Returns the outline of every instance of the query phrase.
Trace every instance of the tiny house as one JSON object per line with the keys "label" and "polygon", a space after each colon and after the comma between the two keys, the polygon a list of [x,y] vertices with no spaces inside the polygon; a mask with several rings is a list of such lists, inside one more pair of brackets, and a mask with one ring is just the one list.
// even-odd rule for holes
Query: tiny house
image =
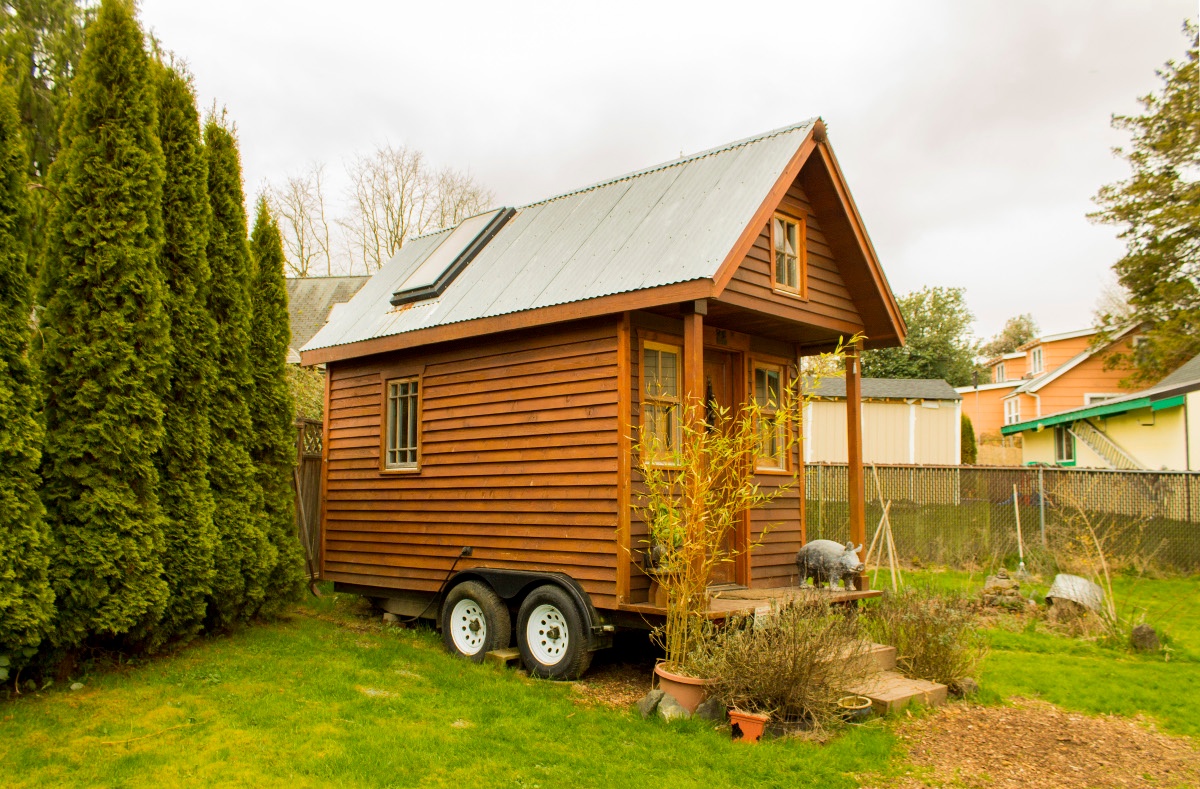
{"label": "tiny house", "polygon": [[[867,349],[902,343],[903,320],[818,118],[516,208],[498,208],[438,232],[410,240],[302,350],[303,363],[327,365],[320,574],[339,588],[369,595],[396,615],[437,618],[448,648],[474,660],[516,638],[526,667],[540,676],[577,676],[619,626],[640,626],[664,612],[650,601],[650,580],[640,567],[647,527],[639,518],[633,436],[641,429],[670,444],[686,402],[700,400],[734,406],[752,396],[756,380],[787,380],[799,374],[799,358],[833,348],[840,338],[862,333]],[[755,591],[796,585],[795,554],[804,541],[804,503],[793,487],[763,511],[747,512],[733,541],[758,547],[729,565],[720,582],[743,595],[713,602],[715,614],[752,606]],[[859,368],[853,353],[847,360],[848,438],[852,484],[850,538],[863,542]],[[802,457],[763,455],[757,469],[762,486],[780,485],[803,473]]]}

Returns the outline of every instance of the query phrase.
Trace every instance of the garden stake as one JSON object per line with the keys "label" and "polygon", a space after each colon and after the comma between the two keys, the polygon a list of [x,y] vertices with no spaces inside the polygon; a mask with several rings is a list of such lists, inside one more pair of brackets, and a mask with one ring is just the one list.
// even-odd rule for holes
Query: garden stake
{"label": "garden stake", "polygon": [[1014,510],[1016,521],[1017,536],[1018,540],[1019,564],[1016,575],[1019,580],[1026,580],[1030,577],[1026,570],[1023,558],[1023,543],[1019,511],[1019,506],[1017,485],[1013,484],[1013,490]]}
{"label": "garden stake", "polygon": [[893,535],[890,520],[890,516],[886,516],[886,529],[885,536],[887,540],[889,561],[893,591],[894,593],[898,592],[899,572]]}
{"label": "garden stake", "polygon": [[890,499],[885,505],[881,519],[868,549],[868,553],[864,561],[864,566],[869,569],[871,559],[878,544],[880,548],[880,556],[877,560],[873,584],[877,582],[878,573],[882,556],[882,543],[879,539],[883,533],[884,524],[888,522],[888,514],[891,504]]}

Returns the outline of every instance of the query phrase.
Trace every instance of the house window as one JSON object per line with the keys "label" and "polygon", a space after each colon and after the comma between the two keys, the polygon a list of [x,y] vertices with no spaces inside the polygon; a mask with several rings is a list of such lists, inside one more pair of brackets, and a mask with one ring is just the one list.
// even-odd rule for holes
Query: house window
{"label": "house window", "polygon": [[786,470],[788,466],[786,421],[781,412],[783,401],[783,372],[781,367],[756,365],[754,369],[754,402],[760,407],[760,446],[757,467],[763,469]]}
{"label": "house window", "polygon": [[1007,380],[1006,373],[1005,363],[1001,362],[994,367],[995,373],[994,382],[999,383]]}
{"label": "house window", "polygon": [[1075,461],[1075,439],[1067,427],[1060,426],[1055,428],[1055,459],[1056,463],[1066,465],[1074,465]]}
{"label": "house window", "polygon": [[1088,406],[1098,404],[1121,396],[1120,394],[1104,393],[1086,393],[1084,396],[1084,404]]}
{"label": "house window", "polygon": [[387,381],[384,469],[416,469],[418,465],[418,429],[419,419],[418,378],[414,377]]}
{"label": "house window", "polygon": [[805,240],[804,224],[801,220],[781,214],[775,214],[771,223],[771,243],[774,255],[774,281],[776,289],[806,298],[806,277],[804,256]]}
{"label": "house window", "polygon": [[1020,403],[1019,398],[1013,397],[1004,401],[1004,422],[1006,426],[1020,422]]}
{"label": "house window", "polygon": [[642,361],[642,443],[655,462],[670,462],[680,446],[681,438],[681,423],[679,387],[681,352],[680,347],[648,342],[643,346]]}
{"label": "house window", "polygon": [[1042,373],[1043,369],[1043,350],[1040,346],[1030,350],[1030,372],[1034,374]]}

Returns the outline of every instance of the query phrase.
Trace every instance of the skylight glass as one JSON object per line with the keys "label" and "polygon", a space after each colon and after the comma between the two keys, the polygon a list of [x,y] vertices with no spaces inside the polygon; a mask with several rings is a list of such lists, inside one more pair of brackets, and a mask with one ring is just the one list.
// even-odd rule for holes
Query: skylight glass
{"label": "skylight glass", "polygon": [[404,281],[393,294],[391,303],[396,306],[438,296],[516,212],[510,208],[501,208],[469,218],[460,223]]}

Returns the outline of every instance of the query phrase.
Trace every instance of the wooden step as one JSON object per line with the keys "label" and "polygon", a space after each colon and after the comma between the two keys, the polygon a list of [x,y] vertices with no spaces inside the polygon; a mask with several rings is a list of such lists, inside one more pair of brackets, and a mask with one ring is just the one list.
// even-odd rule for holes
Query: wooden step
{"label": "wooden step", "polygon": [[485,654],[485,662],[494,663],[502,666],[506,666],[521,659],[519,650],[515,648],[505,648],[507,649],[494,650],[490,651]]}
{"label": "wooden step", "polygon": [[866,653],[872,660],[872,671],[885,672],[894,670],[896,666],[896,659],[897,651],[895,647],[878,644],[871,644]]}
{"label": "wooden step", "polygon": [[928,706],[939,706],[947,700],[947,687],[941,684],[918,679],[908,678],[897,672],[888,670],[879,672],[857,685],[846,689],[848,693],[864,696],[871,699],[875,713],[882,715],[898,712],[914,702]]}

